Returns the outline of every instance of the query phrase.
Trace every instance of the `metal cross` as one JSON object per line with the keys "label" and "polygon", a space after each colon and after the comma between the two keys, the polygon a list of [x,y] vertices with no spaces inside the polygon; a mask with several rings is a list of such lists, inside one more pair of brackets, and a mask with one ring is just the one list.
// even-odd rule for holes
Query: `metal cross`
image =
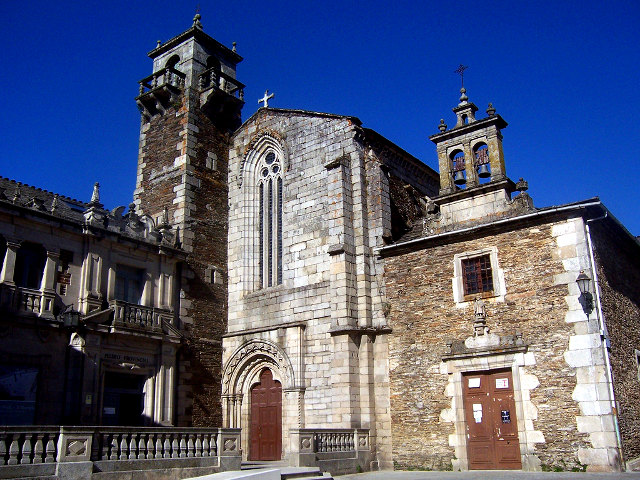
{"label": "metal cross", "polygon": [[275,94],[273,93],[269,94],[268,91],[269,90],[266,90],[263,98],[258,100],[258,103],[263,102],[263,106],[266,107],[268,107],[268,100],[272,98],[274,98]]}
{"label": "metal cross", "polygon": [[463,77],[464,75],[464,71],[469,67],[462,64],[460,64],[456,70],[454,72],[460,75],[461,77],[461,87],[464,87],[464,81]]}

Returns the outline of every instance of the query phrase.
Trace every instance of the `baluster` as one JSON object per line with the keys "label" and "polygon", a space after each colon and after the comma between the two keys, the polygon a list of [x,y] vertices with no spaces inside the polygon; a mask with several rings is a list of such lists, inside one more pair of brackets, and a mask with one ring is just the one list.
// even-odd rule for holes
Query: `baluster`
{"label": "baluster", "polygon": [[123,434],[121,435],[120,448],[120,453],[118,459],[120,460],[124,460],[128,458],[127,452],[128,446],[128,444],[126,438],[127,434]]}
{"label": "baluster", "polygon": [[156,437],[155,444],[155,453],[153,458],[162,458],[163,456],[163,444],[161,439],[161,435],[157,435]]}
{"label": "baluster", "polygon": [[7,453],[6,447],[6,443],[7,437],[2,436],[1,438],[0,436],[0,465],[4,465],[6,453]]}
{"label": "baluster", "polygon": [[239,92],[239,98],[240,100],[244,100],[244,89],[240,89]]}
{"label": "baluster", "polygon": [[138,454],[136,458],[144,459],[147,458],[146,453],[146,443],[144,438],[144,434],[139,434],[138,447]]}
{"label": "baluster", "polygon": [[8,466],[9,465],[14,465],[18,464],[18,460],[19,448],[18,440],[16,436],[14,436],[10,445],[9,452]]}
{"label": "baluster", "polygon": [[210,447],[209,438],[210,434],[204,434],[204,436],[202,444],[202,456],[205,457],[209,457],[210,455]]}
{"label": "baluster", "polygon": [[172,442],[172,447],[171,458],[179,458],[179,444],[177,439],[174,435],[173,437]]}
{"label": "baluster", "polygon": [[128,449],[128,458],[131,459],[136,459],[137,457],[136,446],[137,448],[136,436],[133,432],[131,438],[129,442]]}
{"label": "baluster", "polygon": [[166,435],[164,439],[164,446],[162,458],[171,458],[171,444],[170,439],[168,435]]}
{"label": "baluster", "polygon": [[187,435],[187,457],[194,457],[194,449],[195,451],[194,443],[193,439],[191,435]]}
{"label": "baluster", "polygon": [[31,446],[32,448],[31,440],[29,434],[26,434],[24,442],[21,449],[21,455],[20,464],[28,464],[32,463],[31,458]]}
{"label": "baluster", "polygon": [[197,457],[201,457],[203,456],[202,452],[203,450],[202,446],[201,435],[197,435],[196,437],[195,446],[195,456]]}
{"label": "baluster", "polygon": [[148,434],[147,438],[146,447],[146,453],[145,458],[150,459],[154,458],[155,457],[154,452],[154,444],[153,439],[151,434]]}
{"label": "baluster", "polygon": [[39,463],[37,464],[43,463],[43,456],[44,448],[41,436],[37,434],[36,435],[36,441],[34,447],[34,451],[33,462],[34,464]]}
{"label": "baluster", "polygon": [[214,432],[214,434],[210,434],[210,456],[217,456],[218,454],[217,436]]}
{"label": "baluster", "polygon": [[111,460],[117,460],[118,458],[118,441],[117,434],[114,434],[110,436],[109,456],[108,459]]}
{"label": "baluster", "polygon": [[186,458],[187,456],[187,445],[185,439],[185,437],[181,435],[180,444],[180,457],[182,458]]}
{"label": "baluster", "polygon": [[52,436],[50,436],[48,440],[46,445],[44,462],[47,463],[54,463],[56,459],[56,448]]}
{"label": "baluster", "polygon": [[152,78],[152,88],[153,88],[157,87],[158,83],[158,75],[156,74],[154,74]]}
{"label": "baluster", "polygon": [[109,434],[103,433],[102,436],[102,454],[100,458],[100,460],[104,460],[109,459],[109,449],[111,442],[111,438]]}

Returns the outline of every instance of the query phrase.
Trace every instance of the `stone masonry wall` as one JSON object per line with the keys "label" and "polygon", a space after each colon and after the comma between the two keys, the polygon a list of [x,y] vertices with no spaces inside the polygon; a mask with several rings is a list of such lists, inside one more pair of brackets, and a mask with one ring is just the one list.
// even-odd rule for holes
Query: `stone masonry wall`
{"label": "stone masonry wall", "polygon": [[640,350],[640,258],[638,254],[640,248],[615,230],[611,229],[609,222],[600,220],[590,224],[600,290],[602,311],[611,342],[610,360],[613,373],[615,397],[618,407],[619,428],[622,440],[625,461],[640,458],[640,385],[639,370],[634,351]]}
{"label": "stone masonry wall", "polygon": [[152,118],[141,130],[137,187],[134,196],[137,210],[156,219],[167,206],[171,225],[180,230],[181,245],[189,254],[182,268],[182,279],[175,284],[175,294],[180,306],[179,315],[185,336],[185,346],[179,355],[178,396],[176,421],[177,425],[220,426],[222,421],[220,397],[222,354],[221,339],[226,330],[226,266],[228,133],[220,131],[200,108],[198,93],[188,88],[163,114]]}
{"label": "stone masonry wall", "polygon": [[448,385],[448,375],[441,373],[441,359],[448,339],[463,340],[472,334],[473,306],[471,302],[456,304],[453,296],[454,254],[496,246],[499,268],[503,270],[506,289],[503,301],[486,300],[487,324],[496,335],[512,335],[518,331],[522,332],[524,341],[529,347],[530,362],[519,370],[540,383],[531,385],[530,402],[525,397],[525,418],[518,419],[528,431],[541,432],[543,437],[536,440],[535,453],[543,464],[568,469],[578,464],[577,449],[586,446],[585,435],[577,431],[576,417],[580,412],[572,396],[576,383],[575,371],[566,363],[563,354],[568,350],[569,338],[574,332],[574,326],[565,319],[567,311],[567,280],[563,280],[562,252],[553,234],[553,224],[549,223],[455,241],[450,237],[451,244],[436,246],[385,259],[387,300],[391,303],[390,325],[393,329],[389,342],[393,453],[397,466],[439,469],[450,469],[455,450],[450,445],[450,436],[455,434],[454,425],[440,416],[451,407],[451,400],[445,391]]}

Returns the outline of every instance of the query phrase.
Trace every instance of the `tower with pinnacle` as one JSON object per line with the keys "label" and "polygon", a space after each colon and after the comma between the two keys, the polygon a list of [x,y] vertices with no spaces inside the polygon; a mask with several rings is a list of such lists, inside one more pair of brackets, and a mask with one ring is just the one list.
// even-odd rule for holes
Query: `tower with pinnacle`
{"label": "tower with pinnacle", "polygon": [[169,225],[178,231],[179,244],[189,254],[173,293],[180,308],[184,345],[179,363],[177,424],[214,425],[221,423],[220,394],[221,338],[226,328],[227,188],[229,136],[240,124],[244,85],[236,79],[236,66],[242,59],[233,48],[226,47],[205,33],[197,13],[190,28],[165,43],[160,42],[148,55],[153,61],[153,73],[140,81],[140,90],[136,101],[141,113],[141,127],[136,185],[134,201],[136,213],[152,217],[158,227]]}

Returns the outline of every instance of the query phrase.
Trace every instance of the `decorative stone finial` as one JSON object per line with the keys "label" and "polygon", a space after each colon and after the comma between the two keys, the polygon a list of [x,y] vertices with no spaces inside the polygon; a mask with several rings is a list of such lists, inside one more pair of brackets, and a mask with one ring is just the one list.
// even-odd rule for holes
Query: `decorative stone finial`
{"label": "decorative stone finial", "polygon": [[159,48],[162,44],[161,40],[157,40],[157,43],[156,48]]}
{"label": "decorative stone finial", "polygon": [[463,86],[460,90],[461,95],[459,101],[460,99],[460,104],[464,104],[467,103],[468,97],[466,94],[466,90]]}
{"label": "decorative stone finial", "polygon": [[442,132],[446,131],[447,127],[447,125],[445,123],[444,119],[441,119],[440,122],[439,126],[438,124],[438,129]]}
{"label": "decorative stone finial", "polygon": [[522,193],[522,192],[526,192],[528,189],[528,182],[526,181],[522,178],[520,178],[518,182],[516,184],[516,190]]}
{"label": "decorative stone finial", "polygon": [[55,194],[53,199],[51,207],[51,211],[52,213],[56,211],[58,209],[59,205],[59,195],[57,194]]}
{"label": "decorative stone finial", "polygon": [[233,41],[235,42],[232,42],[232,51],[235,52],[237,51],[237,42]]}
{"label": "decorative stone finial", "polygon": [[19,183],[16,187],[12,201],[13,204],[17,203],[21,196],[20,185]]}
{"label": "decorative stone finial", "polygon": [[202,25],[200,21],[201,17],[202,16],[198,13],[194,16],[193,21],[193,27],[195,27],[201,29],[202,29]]}
{"label": "decorative stone finial", "polygon": [[489,103],[486,111],[489,116],[494,116],[496,111],[497,110],[493,107],[492,103]]}
{"label": "decorative stone finial", "polygon": [[94,185],[91,199],[90,204],[99,204],[100,202],[99,187],[99,183],[95,181]]}

